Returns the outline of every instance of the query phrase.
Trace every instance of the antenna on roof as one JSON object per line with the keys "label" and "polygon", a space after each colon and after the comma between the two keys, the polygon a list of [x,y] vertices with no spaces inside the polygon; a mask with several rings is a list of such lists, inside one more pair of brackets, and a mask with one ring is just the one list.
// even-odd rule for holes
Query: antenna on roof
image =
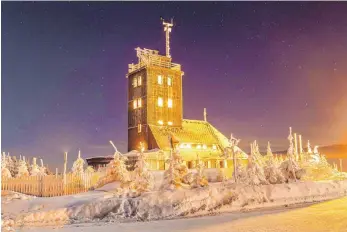
{"label": "antenna on roof", "polygon": [[161,16],[161,20],[163,21],[164,30],[166,33],[166,56],[170,58],[171,57],[170,52],[170,32],[172,31],[173,23],[173,19],[171,19],[171,23],[165,22],[165,21]]}

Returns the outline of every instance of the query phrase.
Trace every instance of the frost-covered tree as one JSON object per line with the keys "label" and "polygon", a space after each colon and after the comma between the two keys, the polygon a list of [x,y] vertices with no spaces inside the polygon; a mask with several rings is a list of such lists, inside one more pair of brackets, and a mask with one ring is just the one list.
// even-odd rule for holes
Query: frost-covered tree
{"label": "frost-covered tree", "polygon": [[148,169],[147,164],[145,160],[144,149],[144,147],[142,143],[140,143],[140,151],[138,155],[137,160],[133,174],[134,174],[134,189],[139,193],[150,191],[153,189],[154,185],[154,178],[152,174]]}
{"label": "frost-covered tree", "polygon": [[72,173],[77,174],[83,174],[84,172],[84,165],[85,161],[81,158],[81,154],[80,151],[79,151],[77,159],[74,162],[72,168]]}
{"label": "frost-covered tree", "polygon": [[205,175],[203,173],[205,164],[204,166],[204,164],[201,160],[198,154],[197,156],[197,168],[196,166],[197,172],[194,176],[194,180],[192,184],[191,183],[191,187],[195,188],[199,187],[203,187],[208,186],[208,181]]}
{"label": "frost-covered tree", "polygon": [[29,176],[29,174],[27,166],[25,160],[25,158],[23,157],[24,160],[22,160],[22,159],[17,162],[18,163],[17,168],[18,166],[18,171],[16,177]]}
{"label": "frost-covered tree", "polygon": [[121,188],[123,189],[127,188],[128,189],[132,189],[131,178],[129,171],[127,169],[125,162],[128,159],[122,155],[117,149],[115,145],[114,145],[112,141],[110,141],[111,145],[115,148],[114,157],[112,161],[106,166],[106,176],[100,179],[99,186],[102,182],[103,184],[108,183],[114,181],[119,181],[121,184]]}
{"label": "frost-covered tree", "polygon": [[7,159],[5,154],[2,154],[1,159],[1,177],[4,178],[10,178],[12,177],[11,173],[7,167]]}
{"label": "frost-covered tree", "polygon": [[171,137],[169,138],[171,145],[172,143],[172,149],[170,157],[166,162],[169,163],[169,167],[164,173],[164,178],[163,182],[161,186],[161,189],[169,189],[171,190],[179,188],[189,188],[190,184],[193,182],[194,178],[192,174],[188,172],[188,167],[184,164],[178,148],[171,142],[178,140],[175,138]]}
{"label": "frost-covered tree", "polygon": [[41,175],[41,171],[40,171],[39,167],[36,162],[36,158],[34,156],[33,161],[31,166],[31,170],[30,175],[33,176],[39,176]]}

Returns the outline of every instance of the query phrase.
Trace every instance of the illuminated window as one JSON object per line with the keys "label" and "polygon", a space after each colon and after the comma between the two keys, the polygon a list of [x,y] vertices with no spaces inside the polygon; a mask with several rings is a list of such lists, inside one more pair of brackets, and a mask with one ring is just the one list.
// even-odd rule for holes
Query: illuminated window
{"label": "illuminated window", "polygon": [[168,125],[172,125],[174,124],[170,121],[169,120]]}
{"label": "illuminated window", "polygon": [[163,121],[161,119],[160,121],[159,119],[158,124],[163,125]]}
{"label": "illuminated window", "polygon": [[197,147],[197,149],[201,149],[201,145],[199,145],[201,144],[197,145],[196,149]]}
{"label": "illuminated window", "polygon": [[213,145],[212,148],[214,150],[218,149],[217,148],[216,145]]}
{"label": "illuminated window", "polygon": [[167,82],[168,86],[171,86],[172,84],[172,78],[170,77],[169,76]]}
{"label": "illuminated window", "polygon": [[170,97],[168,100],[168,107],[171,108],[172,108],[173,102],[172,104],[172,99]]}
{"label": "illuminated window", "polygon": [[143,77],[139,76],[137,81],[137,85],[140,86],[142,85],[142,78]]}
{"label": "illuminated window", "polygon": [[185,145],[184,144],[180,144],[179,148],[180,147],[181,148],[185,148]]}
{"label": "illuminated window", "polygon": [[163,98],[162,97],[158,97],[158,105],[159,107],[163,107]]}
{"label": "illuminated window", "polygon": [[142,99],[140,98],[138,98],[137,101],[138,108],[142,107]]}
{"label": "illuminated window", "polygon": [[161,84],[162,86],[163,80],[161,75],[158,75],[158,83],[160,86]]}
{"label": "illuminated window", "polygon": [[203,148],[203,149],[207,149],[207,147],[204,143]]}
{"label": "illuminated window", "polygon": [[137,87],[137,78],[135,76],[133,79],[133,86],[134,88]]}
{"label": "illuminated window", "polygon": [[137,101],[135,99],[133,102],[133,108],[136,109],[137,107]]}
{"label": "illuminated window", "polygon": [[140,124],[138,124],[138,133],[141,133],[142,129],[142,125]]}
{"label": "illuminated window", "polygon": [[187,144],[186,146],[187,148],[191,148],[191,144]]}

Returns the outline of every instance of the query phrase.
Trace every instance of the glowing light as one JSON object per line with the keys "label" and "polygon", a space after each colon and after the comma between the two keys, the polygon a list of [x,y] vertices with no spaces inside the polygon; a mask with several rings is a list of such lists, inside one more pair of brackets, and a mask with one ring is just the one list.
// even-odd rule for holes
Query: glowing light
{"label": "glowing light", "polygon": [[138,108],[142,107],[142,99],[140,98],[139,97],[138,101],[137,105],[138,103]]}
{"label": "glowing light", "polygon": [[133,108],[136,109],[137,107],[137,101],[135,99],[133,102]]}
{"label": "glowing light", "polygon": [[162,85],[163,81],[162,76],[160,75],[158,75],[158,80],[157,80],[159,85]]}
{"label": "glowing light", "polygon": [[140,76],[138,77],[138,81],[137,85],[140,86],[142,85],[142,77]]}
{"label": "glowing light", "polygon": [[137,87],[137,78],[135,76],[133,79],[133,86],[134,88]]}
{"label": "glowing light", "polygon": [[169,98],[168,101],[168,107],[171,108],[172,108],[173,102],[171,98]]}
{"label": "glowing light", "polygon": [[170,77],[169,76],[167,82],[168,86],[171,86],[172,84],[172,78]]}
{"label": "glowing light", "polygon": [[163,98],[162,97],[158,97],[158,105],[159,107],[163,107]]}
{"label": "glowing light", "polygon": [[204,143],[203,148],[203,149],[207,149],[207,147]]}
{"label": "glowing light", "polygon": [[158,124],[163,125],[163,121],[161,119],[160,121],[159,119]]}
{"label": "glowing light", "polygon": [[217,148],[216,145],[213,145],[212,148],[214,150],[218,149]]}
{"label": "glowing light", "polygon": [[191,148],[191,144],[187,144],[186,146],[187,148]]}
{"label": "glowing light", "polygon": [[185,148],[185,145],[184,144],[180,144],[179,148],[180,147],[181,148]]}
{"label": "glowing light", "polygon": [[201,145],[199,145],[201,144],[197,145],[196,149],[197,147],[197,149],[201,149]]}
{"label": "glowing light", "polygon": [[172,125],[174,124],[170,121],[169,120],[168,125]]}
{"label": "glowing light", "polygon": [[138,133],[141,133],[142,129],[142,125],[140,124],[138,124]]}

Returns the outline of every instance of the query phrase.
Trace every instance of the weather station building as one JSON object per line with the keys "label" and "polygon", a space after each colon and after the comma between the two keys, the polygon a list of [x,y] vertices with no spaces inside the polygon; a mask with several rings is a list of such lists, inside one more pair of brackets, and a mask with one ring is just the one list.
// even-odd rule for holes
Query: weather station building
{"label": "weather station building", "polygon": [[[183,103],[182,90],[183,92],[182,79],[184,74],[180,64],[173,63],[170,53],[170,34],[174,23],[163,22],[164,29],[166,36],[166,55],[160,55],[159,51],[147,49],[135,48],[138,61],[136,64],[129,64],[129,68],[126,77],[128,81],[127,89],[128,113],[128,154],[124,154],[129,158],[136,157],[136,150],[140,150],[140,143],[144,147],[147,154],[147,161],[151,169],[162,170],[166,168],[165,159],[167,159],[171,149],[169,137],[171,136],[177,140],[180,153],[183,159],[187,164],[189,168],[194,168],[197,158],[197,154],[204,161],[207,168],[211,168],[220,167],[225,168],[232,165],[232,160],[225,161],[221,156],[225,148],[230,144],[226,137],[207,121],[206,109],[204,109],[204,120],[199,120],[183,119]],[[94,166],[95,162],[94,158],[89,158],[86,162]],[[247,159],[247,155],[240,150],[240,159]]]}

